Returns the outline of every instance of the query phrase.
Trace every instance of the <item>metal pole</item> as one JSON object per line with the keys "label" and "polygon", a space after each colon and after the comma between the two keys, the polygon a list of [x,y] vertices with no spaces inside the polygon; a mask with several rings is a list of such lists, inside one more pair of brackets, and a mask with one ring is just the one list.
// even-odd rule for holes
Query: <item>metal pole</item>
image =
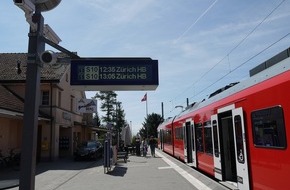
{"label": "metal pole", "polygon": [[132,128],[132,121],[130,121],[130,127],[131,135],[133,133]]}
{"label": "metal pole", "polygon": [[29,39],[28,51],[27,64],[26,83],[25,92],[24,115],[24,125],[22,133],[21,162],[20,183],[19,190],[34,190],[35,188],[36,149],[37,141],[38,116],[39,110],[40,86],[40,63],[38,55],[45,50],[45,43],[40,40],[40,36],[42,35],[43,31],[44,19],[42,16],[40,11],[36,8],[35,14],[33,16],[33,20],[37,25],[37,31],[33,31],[30,26]]}
{"label": "metal pole", "polygon": [[147,132],[146,136],[147,140],[148,140],[148,97],[146,97],[146,116],[147,120],[146,125],[146,134]]}
{"label": "metal pole", "polygon": [[162,101],[161,103],[161,108],[162,118],[164,121],[164,106]]}

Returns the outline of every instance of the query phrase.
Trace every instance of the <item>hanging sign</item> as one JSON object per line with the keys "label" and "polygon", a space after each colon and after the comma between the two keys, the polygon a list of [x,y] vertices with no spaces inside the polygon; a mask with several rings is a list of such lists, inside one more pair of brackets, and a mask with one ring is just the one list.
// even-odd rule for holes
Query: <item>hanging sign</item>
{"label": "hanging sign", "polygon": [[86,91],[90,90],[95,91],[136,90],[155,90],[159,84],[158,75],[158,61],[150,58],[85,58],[75,59],[71,60],[71,82],[72,88]]}
{"label": "hanging sign", "polygon": [[77,101],[77,112],[84,113],[97,113],[97,100],[87,99],[81,99]]}

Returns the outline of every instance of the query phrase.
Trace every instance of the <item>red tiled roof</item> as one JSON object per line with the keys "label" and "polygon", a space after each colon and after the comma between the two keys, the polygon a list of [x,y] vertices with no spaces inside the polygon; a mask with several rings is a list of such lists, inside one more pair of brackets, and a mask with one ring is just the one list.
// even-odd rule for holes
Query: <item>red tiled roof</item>
{"label": "red tiled roof", "polygon": [[[26,78],[27,58],[27,53],[0,53],[0,82],[3,83],[23,82]],[[52,67],[49,65],[43,65],[43,68],[41,68],[41,80],[50,81],[60,80],[65,72],[69,67],[69,60],[68,58],[65,54],[61,53],[57,53],[59,66],[57,67]],[[19,75],[17,66],[19,62],[20,66],[19,69],[20,67],[21,72]]]}
{"label": "red tiled roof", "polygon": [[1,85],[0,86],[0,108],[3,109],[7,110],[20,112],[23,113],[24,109],[24,105],[23,101],[18,98],[7,90],[6,88]]}
{"label": "red tiled roof", "polygon": [[[0,53],[0,109],[18,112],[23,113],[24,111],[24,104],[23,99],[15,94],[4,86],[5,85],[16,83],[25,83],[26,78],[27,58],[27,53]],[[61,64],[56,67],[52,67],[44,64],[41,70],[41,82],[54,82],[58,83],[65,73],[70,66],[69,57],[62,53],[57,53],[58,59],[57,63]],[[18,73],[19,69],[22,71]],[[20,67],[18,69],[18,63]]]}

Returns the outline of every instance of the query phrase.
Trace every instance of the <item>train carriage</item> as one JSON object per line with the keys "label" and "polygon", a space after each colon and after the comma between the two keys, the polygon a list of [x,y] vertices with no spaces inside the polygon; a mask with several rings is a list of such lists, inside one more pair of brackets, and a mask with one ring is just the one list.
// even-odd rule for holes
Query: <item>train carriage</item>
{"label": "train carriage", "polygon": [[173,144],[172,127],[172,121],[175,119],[173,118],[169,118],[163,122],[162,125],[162,130],[159,131],[158,135],[158,139],[159,147],[165,152],[171,155],[173,155]]}
{"label": "train carriage", "polygon": [[[162,124],[157,128],[160,134],[166,129],[171,131],[171,143],[169,147],[166,142],[160,139],[160,143],[165,147],[167,146],[166,152],[201,171],[221,181],[229,181],[234,183],[239,189],[243,190],[252,189],[256,190],[275,189],[284,189],[288,187],[288,177],[287,172],[290,171],[290,152],[287,146],[287,139],[289,139],[290,133],[287,128],[290,124],[290,60],[289,56],[290,48],[268,60],[250,71],[251,77],[243,82],[231,84],[215,92],[206,100],[202,102],[193,104],[187,109],[176,117],[171,119],[166,125]],[[255,72],[261,68],[265,68],[261,71]]]}

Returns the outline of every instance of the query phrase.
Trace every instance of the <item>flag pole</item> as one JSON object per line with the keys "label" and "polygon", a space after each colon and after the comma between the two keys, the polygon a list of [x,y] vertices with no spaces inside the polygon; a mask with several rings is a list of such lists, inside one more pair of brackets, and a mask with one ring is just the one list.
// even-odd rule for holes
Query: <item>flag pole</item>
{"label": "flag pole", "polygon": [[147,124],[146,129],[146,135],[148,141],[148,123],[147,125],[148,119],[148,103],[147,92],[146,94],[146,120],[147,118],[146,126]]}
{"label": "flag pole", "polygon": [[[148,101],[147,95],[147,91],[144,96],[141,100],[141,102],[146,101],[146,119],[148,122],[148,103],[147,99]],[[146,138],[148,138],[148,126],[146,121],[146,127],[145,125],[146,131]]]}

